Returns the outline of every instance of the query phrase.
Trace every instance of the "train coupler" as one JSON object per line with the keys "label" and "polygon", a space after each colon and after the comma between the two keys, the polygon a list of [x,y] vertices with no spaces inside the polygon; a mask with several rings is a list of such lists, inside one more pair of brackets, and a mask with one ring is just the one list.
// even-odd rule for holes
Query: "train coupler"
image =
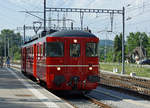
{"label": "train coupler", "polygon": [[78,76],[75,76],[71,77],[71,78],[69,82],[68,81],[68,86],[71,86],[73,90],[74,89],[77,89],[77,86],[80,79]]}

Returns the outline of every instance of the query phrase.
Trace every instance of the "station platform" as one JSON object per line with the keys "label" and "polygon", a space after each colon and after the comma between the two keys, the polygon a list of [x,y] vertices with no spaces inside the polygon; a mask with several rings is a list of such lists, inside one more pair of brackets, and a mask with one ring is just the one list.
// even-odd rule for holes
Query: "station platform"
{"label": "station platform", "polygon": [[29,79],[24,76],[19,70],[15,70],[11,68],[2,67],[4,68],[0,68],[0,108],[73,108],[73,106],[72,106],[53,94],[47,90],[41,87]]}

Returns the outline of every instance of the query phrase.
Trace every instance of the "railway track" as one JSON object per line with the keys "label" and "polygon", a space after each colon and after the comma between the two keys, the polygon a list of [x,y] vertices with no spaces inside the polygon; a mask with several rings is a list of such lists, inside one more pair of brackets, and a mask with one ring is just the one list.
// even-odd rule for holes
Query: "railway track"
{"label": "railway track", "polygon": [[67,91],[67,95],[65,91],[64,93],[60,92],[62,93],[53,93],[70,104],[76,108],[112,108],[106,104],[103,103],[97,100],[90,96],[81,94],[79,93],[68,93]]}
{"label": "railway track", "polygon": [[86,98],[92,102],[96,104],[101,108],[112,108],[106,104],[103,103],[87,95],[85,95]]}
{"label": "railway track", "polygon": [[135,94],[136,92],[131,91],[126,94],[128,92],[125,92],[119,89],[119,91],[115,90],[111,90],[114,88],[109,87],[109,89],[104,87],[100,87],[100,85],[98,88],[94,90],[90,93],[89,94],[80,96],[80,95],[73,97],[75,96],[70,96],[66,97],[60,96],[58,97],[61,97],[66,101],[74,106],[75,106],[75,108],[106,108],[127,108],[128,105],[128,108],[150,108],[149,104],[150,104],[149,100],[148,100],[145,98],[140,97],[141,94],[134,96],[130,94]]}
{"label": "railway track", "polygon": [[128,93],[123,91],[126,91],[122,89],[122,90],[119,89],[115,90],[111,87],[107,88],[102,86],[99,86],[97,89],[92,91],[89,95],[89,96],[93,97],[98,100],[99,100],[103,103],[107,104],[107,105],[112,107],[113,108],[128,108],[126,107],[131,108],[150,108],[150,101],[146,98],[141,97],[142,94],[137,95],[135,96],[130,94],[136,94],[136,92],[130,91]]}

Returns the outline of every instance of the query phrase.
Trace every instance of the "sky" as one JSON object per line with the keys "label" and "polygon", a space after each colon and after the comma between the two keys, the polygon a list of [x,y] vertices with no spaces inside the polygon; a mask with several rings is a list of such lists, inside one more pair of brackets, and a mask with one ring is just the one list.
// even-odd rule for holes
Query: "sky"
{"label": "sky", "polygon": [[[101,9],[117,9],[121,10],[124,5],[126,12],[125,17],[126,21],[126,30],[125,34],[126,36],[131,32],[136,32],[138,31],[143,32],[150,33],[149,27],[150,23],[150,1],[148,0],[47,0],[47,7],[66,8],[80,8]],[[21,27],[24,25],[32,26],[33,25],[33,21],[40,21],[40,20],[28,14],[22,13],[18,11],[35,11],[43,11],[43,1],[45,0],[0,0],[0,31],[4,29],[11,29],[16,31],[17,32],[22,32],[21,30],[17,31],[16,30],[17,27]],[[92,30],[94,34],[98,35],[100,39],[113,39],[115,34],[118,34],[122,32],[122,16],[120,15],[114,15],[113,19],[113,33],[107,33],[106,31],[110,30],[111,26],[110,19],[110,14],[84,14],[84,27],[88,27]],[[80,27],[80,15],[76,13],[59,13],[59,18],[63,18],[63,14],[68,19],[73,19],[74,21],[74,25]],[[48,13],[47,16],[48,17],[50,16],[57,19],[58,13]],[[27,33],[28,35],[32,35],[35,33],[32,31],[28,31]],[[43,15],[41,14],[35,14],[41,17],[43,17]],[[70,26],[70,23],[67,23],[67,26]],[[58,23],[53,23],[53,25],[55,24],[56,25]],[[58,24],[62,26],[62,23]]]}

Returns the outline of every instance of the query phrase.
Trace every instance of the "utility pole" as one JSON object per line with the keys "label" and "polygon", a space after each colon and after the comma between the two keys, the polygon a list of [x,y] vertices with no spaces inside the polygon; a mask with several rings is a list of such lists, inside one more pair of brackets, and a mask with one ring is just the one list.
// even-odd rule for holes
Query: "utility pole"
{"label": "utility pole", "polygon": [[111,31],[113,31],[113,22],[114,14],[112,13],[110,13],[110,17],[111,25]]}
{"label": "utility pole", "polygon": [[80,12],[80,16],[81,26],[81,30],[83,30],[83,22],[84,12]]}
{"label": "utility pole", "polygon": [[125,52],[124,49],[125,45],[124,47],[125,42],[124,44],[125,31],[125,7],[123,7],[123,14],[122,12],[123,20],[123,29],[122,42],[122,70],[121,74],[125,74],[125,61],[124,58],[125,60],[124,53]]}
{"label": "utility pole", "polygon": [[59,27],[59,13],[57,13],[57,27]]}
{"label": "utility pole", "polygon": [[24,32],[24,37],[23,42],[24,40],[23,44],[25,42],[25,38],[26,32],[26,26],[24,24],[23,28]]}
{"label": "utility pole", "polygon": [[44,0],[44,31],[46,31],[46,0]]}
{"label": "utility pole", "polygon": [[7,46],[6,41],[7,37],[5,35],[4,40],[4,56],[6,59],[6,44]]}
{"label": "utility pole", "polygon": [[8,40],[8,44],[7,42],[8,46],[8,57],[9,55],[9,37]]}
{"label": "utility pole", "polygon": [[66,26],[66,17],[64,12],[63,17],[63,27],[65,30]]}
{"label": "utility pole", "polygon": [[107,33],[106,31],[106,37],[105,42],[105,46],[104,50],[105,48],[104,53],[104,62],[106,62],[107,56],[107,45],[106,47],[107,41]]}
{"label": "utility pole", "polygon": [[51,29],[51,24],[52,26],[51,20],[52,20],[51,16],[51,12],[49,13],[48,24],[48,28]]}

